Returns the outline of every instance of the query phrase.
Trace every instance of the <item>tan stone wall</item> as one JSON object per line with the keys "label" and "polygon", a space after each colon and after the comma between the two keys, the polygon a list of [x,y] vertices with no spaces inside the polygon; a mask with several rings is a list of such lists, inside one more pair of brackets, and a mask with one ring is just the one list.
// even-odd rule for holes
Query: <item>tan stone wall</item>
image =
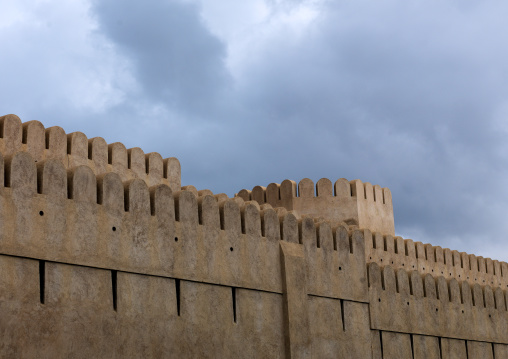
{"label": "tan stone wall", "polygon": [[422,274],[430,274],[434,276],[442,276],[448,280],[454,278],[459,281],[466,281],[472,285],[479,284],[483,286],[488,285],[494,288],[499,287],[503,289],[508,289],[508,263],[481,257],[450,249],[414,241],[410,239],[405,239],[364,230],[367,263],[374,262],[382,266],[389,265],[396,269],[415,270]]}
{"label": "tan stone wall", "polygon": [[378,185],[373,186],[369,183],[363,183],[359,180],[348,181],[344,179],[339,179],[333,184],[329,179],[323,178],[315,184],[308,178],[301,180],[297,185],[294,181],[286,180],[281,183],[271,183],[266,187],[256,186],[251,191],[243,189],[236,195],[246,201],[254,200],[260,204],[269,203],[273,208],[282,207],[289,211],[295,211],[302,216],[330,222],[334,227],[342,222],[388,235],[394,235],[394,219],[391,193],[388,188],[382,188]]}
{"label": "tan stone wall", "polygon": [[[314,185],[307,181],[300,182],[300,197],[281,195],[287,190],[294,195],[296,184],[290,181],[244,193],[232,199],[190,186],[181,187],[162,175],[156,183],[129,168],[120,173],[110,164],[97,173],[96,159],[83,156],[83,165],[70,165],[73,148],[60,157],[51,155],[53,140],[46,140],[43,152],[33,150],[36,137],[24,123],[21,144],[10,134],[20,130],[17,117],[1,118],[0,195],[0,358],[415,358],[508,358],[507,264],[407,240],[379,231],[373,231],[292,213],[293,205],[310,203],[310,207],[336,199],[338,183],[332,196],[331,182],[321,179],[314,196]],[[354,194],[345,200],[359,204],[358,192],[372,189],[372,198],[362,198],[375,208],[378,197],[386,204],[388,191],[359,182],[337,181]],[[275,208],[259,200],[265,198],[291,199],[286,209]],[[62,131],[46,129],[46,139],[51,138]]]}
{"label": "tan stone wall", "polygon": [[417,271],[407,272],[400,268],[396,273],[391,266],[385,266],[382,271],[376,263],[370,263],[369,268],[369,294],[371,325],[373,329],[437,336],[445,336],[453,338],[501,343],[508,344],[508,315],[506,303],[508,292],[499,288],[493,289],[489,286],[482,287],[478,284],[471,286],[466,280],[460,283],[454,279],[448,282],[442,277],[435,278],[429,274],[423,276]]}
{"label": "tan stone wall", "polygon": [[180,190],[181,182],[181,171],[179,162],[175,157],[164,159],[156,152],[146,154],[139,148],[128,149],[121,143],[107,144],[103,138],[97,137],[89,139],[81,132],[66,134],[64,130],[57,126],[45,129],[41,122],[33,121],[24,123],[15,115],[0,116],[0,152],[5,157],[9,157],[20,151],[28,152],[36,162],[52,159],[60,161],[66,169],[82,165],[90,167],[96,176],[112,172],[117,173],[123,181],[138,178],[143,180],[150,186],[161,184],[165,184],[171,187],[174,191]]}
{"label": "tan stone wall", "polygon": [[251,357],[278,358],[284,357],[284,343],[282,323],[282,295],[279,294],[236,288],[234,297],[230,287],[179,280],[177,288],[175,279],[122,272],[116,272],[115,289],[116,296],[113,295],[112,272],[109,270],[50,262],[44,263],[44,302],[41,304],[39,277],[41,268],[40,261],[0,255],[0,266],[3,279],[0,283],[1,340],[0,357],[5,358],[225,358]]}

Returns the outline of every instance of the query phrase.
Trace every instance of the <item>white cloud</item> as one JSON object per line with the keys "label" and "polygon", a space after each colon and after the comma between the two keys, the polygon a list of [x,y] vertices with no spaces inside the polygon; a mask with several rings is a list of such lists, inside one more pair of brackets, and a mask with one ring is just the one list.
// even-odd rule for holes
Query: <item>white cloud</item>
{"label": "white cloud", "polygon": [[127,71],[128,63],[117,55],[109,43],[99,34],[95,32],[96,24],[89,11],[89,4],[83,0],[64,3],[57,1],[41,1],[39,2],[21,2],[11,5],[11,12],[18,14],[17,20],[4,28],[0,35],[0,45],[3,56],[0,68],[0,77],[9,83],[10,91],[4,95],[4,106],[8,104],[13,111],[24,113],[30,108],[36,111],[37,108],[54,109],[72,108],[77,111],[103,112],[121,102],[125,90],[134,87],[134,82]]}

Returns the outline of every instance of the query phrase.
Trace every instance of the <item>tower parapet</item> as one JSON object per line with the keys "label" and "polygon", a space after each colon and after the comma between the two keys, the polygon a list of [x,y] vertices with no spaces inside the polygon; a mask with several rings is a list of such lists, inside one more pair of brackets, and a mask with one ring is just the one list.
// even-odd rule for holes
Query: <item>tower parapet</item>
{"label": "tower parapet", "polygon": [[333,184],[328,178],[322,178],[314,185],[312,180],[306,178],[297,183],[290,180],[285,180],[281,184],[271,183],[267,187],[257,186],[250,191],[243,189],[236,195],[247,201],[254,200],[261,204],[267,203],[275,207],[283,207],[290,211],[297,211],[301,216],[325,220],[337,225],[343,222],[386,235],[394,235],[394,219],[391,193],[389,189],[358,180],[349,181],[343,178],[338,180]]}
{"label": "tower parapet", "polygon": [[21,151],[29,153],[35,162],[39,162],[51,159],[59,160],[67,169],[83,165],[90,167],[95,175],[102,175],[111,172],[117,173],[123,181],[139,178],[143,180],[150,186],[161,184],[166,184],[174,191],[180,190],[181,184],[181,169],[179,161],[174,157],[163,159],[159,153],[154,152],[146,154],[139,147],[128,149],[120,142],[109,144],[101,137],[89,138],[81,132],[66,133],[61,127],[55,126],[46,129],[39,121],[31,121],[22,123],[18,116],[14,115],[0,116],[0,152],[4,157],[13,156],[16,152]]}

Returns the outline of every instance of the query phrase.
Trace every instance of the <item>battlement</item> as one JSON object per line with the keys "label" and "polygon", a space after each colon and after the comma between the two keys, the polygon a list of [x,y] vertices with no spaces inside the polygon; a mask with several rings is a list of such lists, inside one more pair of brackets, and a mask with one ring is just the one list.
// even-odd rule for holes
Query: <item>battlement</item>
{"label": "battlement", "polygon": [[[445,332],[451,338],[492,342],[507,344],[508,315],[506,303],[508,296],[508,292],[499,288],[493,289],[487,285],[482,287],[478,284],[471,285],[466,281],[460,282],[452,278],[449,282],[442,276],[436,278],[429,274],[423,275],[417,271],[407,272],[403,269],[398,269],[396,273],[391,266],[386,266],[382,269],[375,263],[371,263],[368,268],[371,322],[374,328],[382,330],[438,336]],[[397,308],[396,314],[392,309]]]}
{"label": "battlement", "polygon": [[163,159],[161,155],[155,152],[146,154],[139,148],[128,149],[120,142],[108,144],[100,137],[89,139],[81,132],[66,134],[62,128],[56,126],[45,129],[40,121],[31,121],[23,123],[16,115],[8,115],[0,117],[0,152],[5,156],[11,156],[20,150],[29,153],[35,162],[53,159],[59,160],[66,169],[82,165],[88,166],[97,175],[113,172],[118,174],[122,180],[126,180],[138,178],[143,180],[150,186],[158,184],[165,184],[169,186],[175,191],[180,189],[181,183],[181,170],[179,161],[175,157]]}
{"label": "battlement", "polygon": [[303,216],[326,220],[338,224],[342,222],[385,234],[394,235],[394,223],[392,197],[389,189],[363,182],[359,180],[348,181],[342,178],[333,183],[328,179],[322,178],[314,185],[312,180],[306,178],[297,183],[286,179],[282,184],[272,183],[266,187],[256,186],[251,191],[243,189],[236,195],[246,200],[254,200],[261,204],[268,203],[274,207],[283,207],[290,211],[295,210]]}
{"label": "battlement", "polygon": [[471,284],[489,285],[495,288],[500,287],[504,289],[508,288],[508,263],[458,251],[413,241],[409,239],[405,239],[364,230],[367,263],[376,263],[381,266],[389,265],[395,268],[401,268],[407,270],[416,270],[420,273],[436,276],[442,276],[447,279],[455,278],[456,280],[465,281]]}
{"label": "battlement", "polygon": [[[317,225],[309,218],[299,220],[292,212],[277,211],[265,204],[261,208],[255,200],[246,202],[238,198],[230,199],[222,195],[211,196],[207,191],[197,193],[193,189],[174,192],[164,184],[149,187],[140,179],[124,181],[114,171],[97,177],[89,166],[80,166],[66,169],[59,160],[53,159],[37,162],[26,152],[18,152],[4,160],[0,154],[0,177],[3,212],[13,214],[4,218],[4,227],[0,235],[2,253],[19,256],[104,268],[169,276],[220,284],[260,289],[281,293],[281,283],[273,273],[279,272],[278,242],[282,240],[303,246],[311,262],[316,262],[309,273],[312,280],[311,292],[329,296],[342,292],[346,298],[366,301],[366,290],[360,285],[352,285],[340,279],[347,275],[351,280],[365,271],[364,239],[344,226],[333,228],[326,221]],[[338,266],[342,269],[335,274],[334,267]]]}
{"label": "battlement", "polygon": [[391,191],[356,180],[321,181],[302,180],[298,185],[292,181],[240,191],[235,198],[180,183],[180,163],[174,158],[163,160],[159,154],[145,154],[138,148],[127,150],[121,143],[107,144],[100,138],[88,139],[81,133],[66,134],[59,126],[46,129],[37,121],[22,124],[15,115],[0,117],[0,345],[0,357],[54,357],[305,358],[453,358],[508,358],[508,264],[394,236]]}

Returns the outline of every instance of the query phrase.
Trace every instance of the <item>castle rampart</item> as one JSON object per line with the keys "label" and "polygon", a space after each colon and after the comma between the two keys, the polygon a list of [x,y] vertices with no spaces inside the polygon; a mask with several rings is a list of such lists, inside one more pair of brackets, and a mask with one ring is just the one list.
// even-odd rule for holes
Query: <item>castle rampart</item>
{"label": "castle rampart", "polygon": [[372,185],[359,180],[349,181],[343,178],[338,180],[333,184],[329,179],[323,178],[314,185],[313,181],[307,178],[300,181],[297,186],[295,181],[285,180],[281,184],[271,183],[267,187],[257,186],[250,191],[243,189],[236,195],[246,200],[254,200],[261,204],[266,202],[274,207],[283,207],[290,211],[296,210],[300,215],[318,219],[325,219],[333,225],[337,225],[343,222],[385,234],[394,235],[394,221],[391,191],[387,188],[382,188],[378,185]]}
{"label": "castle rampart", "polygon": [[[334,191],[329,180],[319,180],[317,194],[308,179],[301,182],[297,197],[295,181],[241,192],[235,199],[191,186],[180,187],[178,160],[162,161],[160,155],[144,155],[141,150],[128,151],[120,144],[107,145],[101,140],[88,140],[81,134],[66,135],[61,129],[44,129],[37,121],[22,125],[15,116],[2,117],[0,139],[0,349],[1,358],[135,358],[405,358],[508,358],[507,264],[405,239],[374,228],[363,227],[360,215],[354,224],[338,217],[328,219],[325,204],[354,207],[359,201],[392,211],[389,190],[356,181],[337,180]],[[307,199],[319,201],[310,206],[324,211],[318,215],[300,212]],[[286,198],[292,205],[300,201],[301,209],[281,206]],[[373,194],[357,199],[365,191]],[[334,201],[338,196],[350,202]]]}
{"label": "castle rampart", "polygon": [[100,137],[89,139],[81,132],[66,134],[63,129],[57,126],[45,129],[39,121],[32,121],[24,123],[15,115],[0,116],[0,152],[5,156],[10,156],[19,151],[23,151],[29,153],[35,162],[51,159],[59,160],[67,169],[82,165],[90,167],[95,175],[99,175],[111,172],[117,173],[123,181],[136,178],[142,179],[150,186],[158,184],[166,184],[174,190],[180,190],[181,182],[181,171],[179,162],[175,157],[164,159],[157,153],[146,154],[139,148],[126,149],[124,145],[118,142],[109,145]]}

